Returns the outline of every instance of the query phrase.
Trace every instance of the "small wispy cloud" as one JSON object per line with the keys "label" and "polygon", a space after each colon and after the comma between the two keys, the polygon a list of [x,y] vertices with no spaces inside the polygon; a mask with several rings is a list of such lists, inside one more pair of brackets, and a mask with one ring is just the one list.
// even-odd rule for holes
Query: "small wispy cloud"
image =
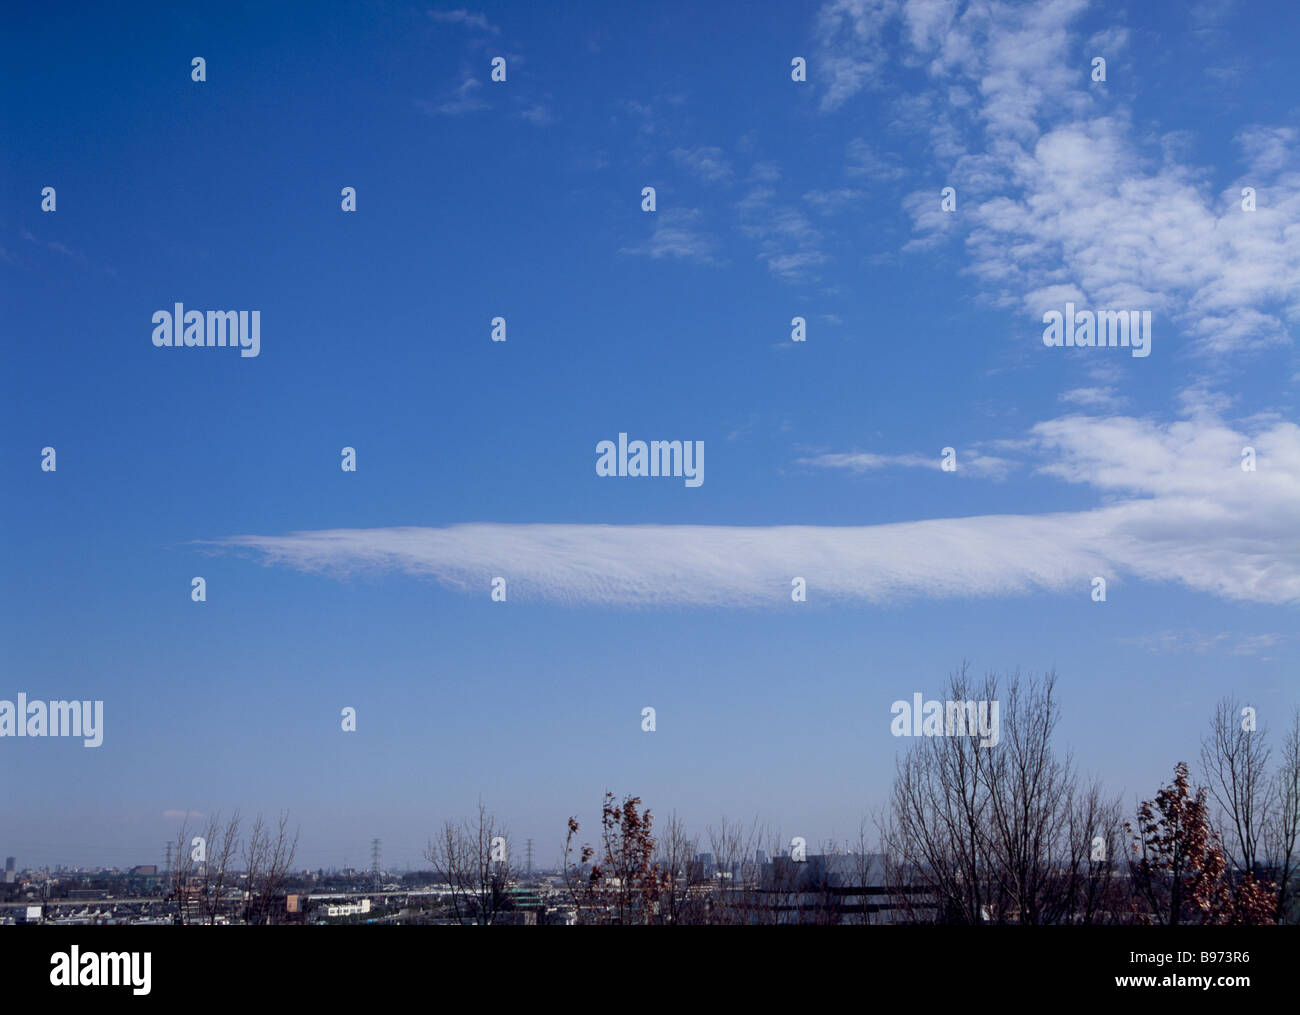
{"label": "small wispy cloud", "polygon": [[[811,65],[810,82],[821,89],[820,107],[824,111],[834,111],[863,89],[877,86],[883,79],[888,62],[886,44],[882,33],[900,8],[899,0],[832,0],[820,8],[814,26],[814,34],[819,50]],[[909,8],[935,8],[931,3],[912,3]]]}
{"label": "small wispy cloud", "polygon": [[454,116],[489,108],[489,104],[481,98],[482,81],[472,76],[467,78],[447,97],[438,101],[416,100],[417,107],[432,115],[450,115]]}
{"label": "small wispy cloud", "polygon": [[720,147],[698,147],[693,149],[676,148],[671,151],[670,155],[677,164],[691,172],[703,181],[712,183],[729,181],[733,175],[732,167],[725,157]]}
{"label": "small wispy cloud", "polygon": [[757,413],[751,413],[744,422],[734,426],[728,430],[725,436],[726,441],[731,442],[751,432],[759,421],[759,417]]}
{"label": "small wispy cloud", "polygon": [[619,105],[621,109],[639,122],[639,132],[645,134],[655,134],[658,128],[659,120],[653,102],[645,103],[629,99],[620,101]]}
{"label": "small wispy cloud", "polygon": [[813,190],[803,194],[803,199],[819,213],[828,215],[838,213],[851,206],[864,200],[866,196],[865,192],[852,188],[838,188],[830,190]]}
{"label": "small wispy cloud", "polygon": [[648,256],[654,259],[673,258],[697,261],[703,263],[716,263],[714,253],[716,242],[696,226],[701,217],[699,210],[684,208],[670,208],[655,213],[651,236],[641,244],[621,248],[619,252],[623,254]]}
{"label": "small wispy cloud", "polygon": [[[59,241],[42,241],[25,227],[20,227],[20,235],[23,240],[77,261],[84,265],[88,263],[86,255],[80,251],[71,248]],[[11,254],[10,259],[17,261]]]}
{"label": "small wispy cloud", "polygon": [[907,173],[896,155],[883,155],[863,139],[855,139],[847,145],[845,174],[851,178],[857,178],[880,182],[887,182],[902,178]]}
{"label": "small wispy cloud", "polygon": [[484,31],[494,35],[499,33],[499,28],[491,24],[483,13],[472,13],[465,9],[439,10],[428,11],[432,20],[439,23],[458,25],[475,30]]}
{"label": "small wispy cloud", "polygon": [[1122,643],[1135,645],[1153,653],[1163,654],[1174,653],[1188,653],[1201,654],[1218,653],[1241,656],[1258,656],[1275,648],[1284,641],[1285,636],[1275,633],[1244,635],[1239,632],[1221,632],[1212,634],[1201,631],[1170,629],[1130,638],[1122,639]]}
{"label": "small wispy cloud", "polygon": [[1273,127],[1261,125],[1251,125],[1238,132],[1234,139],[1242,151],[1244,161],[1252,172],[1265,176],[1276,174],[1290,166],[1300,165],[1296,155],[1297,143],[1300,139],[1300,132],[1291,127]]}
{"label": "small wispy cloud", "polygon": [[775,201],[775,190],[766,186],[755,186],[736,204],[741,220],[741,232],[758,243],[760,260],[765,261],[770,271],[788,281],[802,281],[815,278],[815,270],[830,259],[822,250],[823,237],[801,208]]}
{"label": "small wispy cloud", "polygon": [[1129,401],[1124,396],[1118,395],[1111,386],[1091,386],[1072,389],[1058,395],[1058,401],[1086,408],[1113,411],[1123,407]]}
{"label": "small wispy cloud", "polygon": [[554,122],[554,117],[549,107],[542,103],[533,103],[517,113],[519,117],[536,126],[540,127],[547,126]]}
{"label": "small wispy cloud", "polygon": [[[942,460],[939,455],[901,454],[892,455],[863,452],[829,453],[797,459],[797,463],[821,468],[846,469],[855,472],[865,472],[897,467],[942,470]],[[983,454],[965,454],[958,452],[956,458],[958,473],[1000,479],[1004,478],[1018,464],[1012,460]]]}

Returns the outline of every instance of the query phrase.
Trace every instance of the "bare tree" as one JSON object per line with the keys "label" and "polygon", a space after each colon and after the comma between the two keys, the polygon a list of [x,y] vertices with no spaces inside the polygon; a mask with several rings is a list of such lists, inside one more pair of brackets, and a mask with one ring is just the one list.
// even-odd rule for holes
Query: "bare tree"
{"label": "bare tree", "polygon": [[222,900],[231,872],[231,865],[238,851],[240,816],[237,809],[228,821],[222,826],[219,815],[214,815],[210,820],[204,835],[206,858],[199,870],[199,881],[201,888],[200,902],[204,918],[210,925],[215,923],[222,904]]}
{"label": "bare tree", "polygon": [[660,901],[659,922],[666,924],[685,924],[701,922],[701,908],[698,889],[700,879],[695,859],[699,851],[699,837],[689,833],[681,820],[674,811],[666,820],[663,830],[656,840],[655,863],[665,876],[664,889]]}
{"label": "bare tree", "polygon": [[1023,924],[1090,923],[1101,914],[1100,904],[1113,869],[1111,860],[1120,840],[1121,808],[1118,798],[1105,798],[1099,785],[1082,785],[1069,752],[1058,754],[1053,742],[1060,711],[1055,695],[1056,675],[1050,672],[1038,681],[1023,682],[1017,674],[1011,678],[1002,696],[1000,742],[996,750],[982,752],[983,776],[989,787],[989,855],[996,920]]}
{"label": "bare tree", "polygon": [[844,876],[854,865],[847,857],[847,852],[834,839],[819,841],[814,857],[800,865],[800,877],[795,886],[799,889],[798,909],[799,923],[823,926],[839,925],[844,915]]}
{"label": "bare tree", "polygon": [[430,840],[425,854],[437,876],[448,884],[453,914],[457,922],[462,924],[474,922],[470,900],[472,893],[470,888],[471,880],[468,872],[472,865],[465,854],[470,851],[462,828],[453,821],[446,821],[436,838]]}
{"label": "bare tree", "polygon": [[1201,764],[1210,795],[1218,807],[1218,831],[1229,852],[1229,858],[1240,871],[1259,876],[1261,860],[1261,838],[1270,819],[1269,782],[1267,768],[1270,752],[1265,729],[1247,728],[1241,717],[1242,710],[1237,700],[1225,697],[1217,705],[1209,733],[1201,743]]}
{"label": "bare tree", "polygon": [[1255,728],[1244,720],[1244,710],[1237,699],[1225,697],[1217,704],[1210,730],[1201,745],[1201,762],[1210,795],[1216,805],[1214,826],[1238,875],[1250,875],[1253,880],[1276,885],[1276,920],[1286,920],[1296,869],[1296,846],[1300,823],[1300,707],[1294,711],[1281,749],[1278,768],[1270,774],[1267,766],[1272,755],[1266,728]]}
{"label": "bare tree", "polygon": [[263,817],[258,813],[244,847],[245,891],[244,917],[249,924],[258,922],[258,903],[257,890],[263,876],[263,872],[269,861],[269,846]]}
{"label": "bare tree", "polygon": [[[1040,924],[1094,922],[1118,911],[1110,897],[1113,858],[1119,843],[1119,802],[1104,797],[1099,786],[1082,785],[1069,752],[1057,753],[1054,742],[1059,716],[1055,673],[1024,681],[1016,672],[1002,688],[994,674],[974,685],[965,666],[950,678],[941,730],[938,716],[930,716],[931,734],[913,744],[898,763],[890,808],[880,826],[892,907],[906,919],[976,924],[985,923]],[[982,707],[987,707],[987,727],[974,728]],[[1000,709],[997,736],[992,734],[993,707]]]}
{"label": "bare tree", "polygon": [[189,922],[189,913],[193,864],[191,857],[191,843],[188,829],[189,815],[188,812],[177,834],[174,865],[170,874],[170,892],[177,905],[176,924],[184,925]]}
{"label": "bare tree", "polygon": [[850,854],[853,858],[852,871],[857,902],[848,910],[857,914],[850,917],[852,923],[870,924],[880,922],[875,909],[875,900],[881,898],[883,888],[874,883],[883,873],[878,854],[868,837],[868,820],[864,817],[860,821],[856,840],[850,844]]}
{"label": "bare tree", "polygon": [[1292,884],[1297,872],[1297,841],[1300,830],[1300,706],[1293,710],[1289,727],[1282,747],[1279,767],[1273,777],[1269,795],[1272,802],[1269,821],[1265,823],[1263,837],[1263,851],[1270,874],[1278,886],[1276,917],[1280,922],[1289,918],[1289,906],[1294,896]]}
{"label": "bare tree", "polygon": [[[976,925],[984,921],[989,897],[988,879],[989,847],[986,829],[990,821],[990,789],[980,773],[990,769],[982,754],[992,748],[981,746],[980,738],[972,736],[928,736],[914,744],[897,764],[890,813],[882,834],[899,910],[913,919],[929,916],[942,921]],[[964,662],[960,671],[950,677],[949,692],[953,701],[967,701],[972,687]],[[928,885],[937,914],[918,908],[912,890],[919,877]],[[987,677],[982,690],[984,701],[997,700],[996,679]]]}
{"label": "bare tree", "polygon": [[1075,790],[1068,814],[1068,829],[1066,837],[1066,866],[1055,894],[1059,911],[1058,922],[1085,924],[1124,922],[1128,916],[1125,890],[1115,875],[1124,859],[1124,844],[1122,806],[1118,798],[1105,795],[1099,782],[1094,782]]}
{"label": "bare tree", "polygon": [[769,860],[761,886],[758,903],[754,909],[753,918],[757,921],[777,924],[800,923],[804,921],[806,908],[805,889],[808,883],[807,862],[796,858],[793,854],[792,840],[779,831],[769,833],[766,850]]}
{"label": "bare tree", "polygon": [[509,832],[480,800],[476,819],[465,821],[458,825],[450,821],[445,823],[437,838],[430,841],[425,855],[438,875],[448,883],[455,919],[461,923],[491,924],[509,905],[508,886],[511,875],[508,847]]}
{"label": "bare tree", "polygon": [[246,919],[251,924],[265,924],[275,922],[279,916],[277,897],[283,889],[296,852],[298,837],[296,830],[291,839],[288,834],[288,814],[280,815],[274,839],[261,814],[256,817],[244,850],[247,892]]}
{"label": "bare tree", "polygon": [[759,872],[754,861],[763,834],[756,818],[748,827],[740,822],[730,822],[724,815],[718,827],[708,827],[707,832],[716,868],[710,900],[708,923],[735,924],[753,922],[759,889]]}
{"label": "bare tree", "polygon": [[999,747],[976,754],[988,791],[988,855],[990,872],[1000,902],[997,918],[1021,924],[1038,924],[1061,914],[1052,911],[1055,863],[1064,857],[1052,850],[1059,845],[1068,856],[1072,844],[1060,842],[1060,833],[1066,826],[1059,820],[1069,814],[1073,786],[1071,757],[1058,757],[1052,749],[1052,737],[1060,716],[1054,702],[1055,674],[1050,674],[1039,684],[1023,685],[1016,674],[1001,696],[1001,726]]}

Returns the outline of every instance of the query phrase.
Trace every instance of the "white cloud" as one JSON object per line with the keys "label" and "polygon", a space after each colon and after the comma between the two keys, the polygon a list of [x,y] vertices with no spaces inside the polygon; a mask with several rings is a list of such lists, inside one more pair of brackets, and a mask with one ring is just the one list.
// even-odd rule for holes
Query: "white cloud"
{"label": "white cloud", "polygon": [[1212,635],[1202,631],[1185,630],[1165,630],[1125,640],[1128,644],[1134,644],[1151,652],[1160,654],[1189,652],[1202,655],[1213,652],[1244,656],[1257,656],[1278,646],[1285,638],[1276,632],[1250,635],[1237,632],[1219,632]]}
{"label": "white cloud", "polygon": [[488,32],[492,34],[499,34],[499,29],[488,21],[485,15],[470,12],[465,9],[458,9],[446,11],[429,11],[430,16],[435,22],[460,25],[470,28]]}
{"label": "white cloud", "polygon": [[553,122],[554,118],[549,107],[542,103],[534,103],[519,112],[519,116],[535,126],[541,127],[549,125]]}
{"label": "white cloud", "polygon": [[813,190],[804,194],[802,198],[821,214],[833,214],[842,211],[846,208],[863,200],[866,196],[863,191],[850,188],[839,188],[832,190]]}
{"label": "white cloud", "polygon": [[692,150],[677,148],[670,153],[676,163],[687,169],[706,182],[724,182],[730,180],[733,174],[732,167],[725,158],[720,147],[698,147]]}
{"label": "white cloud", "polygon": [[1242,149],[1250,171],[1269,177],[1290,166],[1295,166],[1297,141],[1300,135],[1295,128],[1252,125],[1240,131],[1235,139]]}
{"label": "white cloud", "polygon": [[1106,59],[1109,65],[1113,60],[1114,56],[1128,44],[1130,37],[1129,31],[1125,28],[1116,26],[1095,32],[1088,40],[1085,47],[1087,51],[1089,60],[1089,67],[1094,56],[1100,56]]}
{"label": "white cloud", "polygon": [[437,115],[457,115],[489,108],[487,103],[480,98],[480,91],[483,86],[482,82],[473,77],[468,77],[458,86],[449,97],[439,102],[432,102],[425,100],[417,100],[417,106],[425,112]]}
{"label": "white cloud", "polygon": [[799,207],[774,203],[775,192],[769,187],[753,187],[736,205],[741,217],[741,232],[758,242],[759,258],[766,262],[770,271],[788,281],[803,281],[815,277],[815,269],[830,259],[821,249],[822,235]]}
{"label": "white cloud", "polygon": [[1128,399],[1117,394],[1111,386],[1091,386],[1077,388],[1063,392],[1057,397],[1060,401],[1070,404],[1078,405],[1082,407],[1112,411],[1120,408],[1127,403]]}
{"label": "white cloud", "polygon": [[[1024,442],[1040,473],[1092,489],[1100,503],[1090,510],[1040,515],[1004,514],[852,527],[786,526],[463,524],[440,528],[345,529],[223,539],[214,545],[256,553],[268,564],[342,573],[373,569],[425,576],[469,594],[486,596],[493,576],[507,576],[513,599],[610,606],[748,606],[788,604],[791,577],[804,576],[819,599],[882,602],[911,597],[992,597],[1048,591],[1087,601],[1092,577],[1172,582],[1225,599],[1278,604],[1300,604],[1300,425],[1275,421],[1247,435],[1210,416],[1163,425],[1133,418],[1071,416],[1039,423]],[[1240,449],[1248,443],[1258,450],[1257,472],[1240,470]]]}
{"label": "white cloud", "polygon": [[818,55],[810,62],[809,79],[823,88],[821,106],[823,110],[834,110],[864,88],[878,85],[887,63],[886,44],[881,35],[882,29],[899,10],[898,0],[833,0],[821,8],[813,31],[818,43]]}
{"label": "white cloud", "polygon": [[[939,455],[902,454],[898,455],[888,455],[860,452],[829,453],[798,459],[797,463],[818,467],[847,469],[856,472],[865,472],[894,467],[917,468],[941,470],[942,461]],[[957,473],[1002,479],[1017,464],[1008,459],[976,453],[965,453],[959,450],[956,455]]]}
{"label": "white cloud", "polygon": [[715,263],[714,252],[715,242],[695,226],[701,215],[697,209],[671,208],[655,213],[652,234],[643,244],[622,248],[619,253],[648,256],[654,259],[669,257],[698,261],[704,263]]}
{"label": "white cloud", "polygon": [[[1159,160],[1119,97],[1091,82],[1086,60],[1099,45],[1113,54],[1128,43],[1127,29],[1112,25],[1083,40],[1072,32],[1085,0],[956,5],[938,0],[910,0],[902,4],[836,1],[825,5],[814,26],[828,54],[856,71],[834,74],[826,104],[837,106],[861,89],[886,80],[898,67],[888,66],[879,40],[897,13],[902,44],[897,63],[925,68],[933,89],[897,102],[901,119],[928,133],[948,185],[958,188],[959,213],[941,216],[931,187],[905,201],[917,234],[904,250],[922,252],[961,234],[971,258],[970,271],[997,305],[1019,307],[1038,324],[1047,292],[1071,290],[1083,305],[1106,309],[1152,309],[1157,350],[1176,324],[1202,355],[1219,355],[1290,342],[1288,331],[1300,318],[1300,229],[1300,163],[1294,127],[1247,126],[1237,134],[1248,172],[1221,191],[1211,189],[1206,172],[1179,159],[1186,146],[1166,144]],[[1241,186],[1257,188],[1259,210],[1249,213],[1240,208]]]}
{"label": "white cloud", "polygon": [[1236,0],[1203,0],[1193,4],[1189,12],[1192,23],[1198,31],[1218,30],[1221,24],[1233,14]]}
{"label": "white cloud", "polygon": [[847,146],[845,172],[847,176],[883,182],[892,181],[903,177],[907,171],[899,164],[896,156],[881,153],[863,139],[853,139]]}

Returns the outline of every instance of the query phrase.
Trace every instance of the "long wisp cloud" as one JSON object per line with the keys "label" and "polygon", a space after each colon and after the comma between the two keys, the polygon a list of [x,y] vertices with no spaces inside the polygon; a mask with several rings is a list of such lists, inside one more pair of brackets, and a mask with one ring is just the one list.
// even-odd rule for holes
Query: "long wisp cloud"
{"label": "long wisp cloud", "polygon": [[[511,601],[546,601],[576,605],[749,607],[789,603],[793,578],[806,579],[809,600],[881,603],[913,598],[994,597],[1050,591],[1088,601],[1094,577],[1176,583],[1226,599],[1273,604],[1300,603],[1300,426],[1275,421],[1250,440],[1213,418],[1158,425],[1126,417],[1068,417],[1038,424],[1026,440],[1038,475],[1095,488],[1106,502],[1089,510],[1044,514],[1001,514],[859,526],[805,526],[530,524],[467,523],[447,526],[345,529],[228,537],[211,545],[256,554],[267,564],[344,575],[364,571],[397,572],[428,578],[468,594],[487,595],[494,577],[506,578]],[[1257,453],[1256,471],[1241,469],[1243,445]]]}

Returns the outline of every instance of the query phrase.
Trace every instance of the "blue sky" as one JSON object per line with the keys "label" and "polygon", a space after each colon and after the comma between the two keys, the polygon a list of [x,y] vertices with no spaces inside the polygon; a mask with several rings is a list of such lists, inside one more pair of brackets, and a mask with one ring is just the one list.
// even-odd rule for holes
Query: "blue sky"
{"label": "blue sky", "polygon": [[[696,827],[752,816],[811,843],[856,834],[859,819],[884,803],[900,741],[889,734],[891,701],[940,694],[950,670],[1059,672],[1063,746],[1131,805],[1194,754],[1218,698],[1236,694],[1279,731],[1297,696],[1299,573],[1300,74],[1292,58],[1300,14],[1286,6],[836,0],[832,3],[620,6],[229,5],[224,11],[7,8],[3,16],[0,275],[3,297],[0,697],[104,699],[104,746],[54,739],[0,740],[0,851],[28,863],[153,863],[184,812],[292,812],[306,866],[364,864],[376,835],[391,866],[417,866],[426,837],[482,800],[549,861],[572,813],[594,825],[604,790],[632,794]],[[261,353],[153,347],[151,315],[173,306],[261,311]],[[1042,315],[1065,305],[1152,311],[1152,351],[1044,347]],[[705,442],[705,482],[595,475],[595,446],[618,436]],[[790,601],[793,576],[808,578],[808,602]],[[207,603],[190,602],[192,576],[206,577]],[[341,707],[357,708],[357,732],[340,731]],[[494,575],[508,579],[507,603],[489,599]],[[792,317],[807,319],[807,342],[790,341]],[[489,340],[494,316],[507,318],[507,342]],[[339,469],[343,446],[357,449],[357,472]],[[1107,602],[1091,601],[1092,577],[1107,578]],[[57,472],[40,470],[42,447],[56,448]],[[641,732],[642,707],[657,709],[657,731]],[[1106,82],[1089,79],[1093,56],[1107,59]],[[489,80],[494,56],[507,59],[507,81]],[[942,448],[956,448],[957,472],[939,469]]]}

